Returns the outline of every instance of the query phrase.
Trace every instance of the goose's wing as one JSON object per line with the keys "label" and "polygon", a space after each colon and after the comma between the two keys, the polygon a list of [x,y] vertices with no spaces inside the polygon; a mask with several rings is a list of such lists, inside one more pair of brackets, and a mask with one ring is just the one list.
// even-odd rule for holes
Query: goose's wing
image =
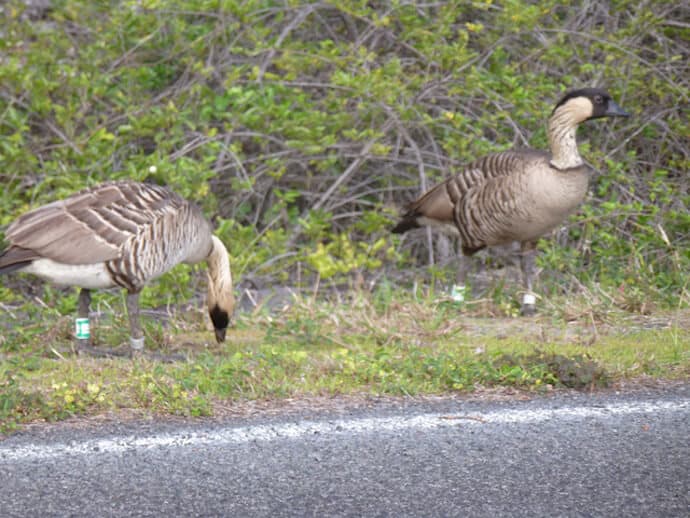
{"label": "goose's wing", "polygon": [[77,193],[68,198],[45,205],[23,215],[11,224],[6,233],[6,238],[12,247],[29,251],[37,258],[43,257],[66,264],[91,264],[115,259],[121,255],[121,246],[132,236],[136,235],[167,212],[176,208],[183,200],[167,189],[154,185],[126,181],[106,183]]}
{"label": "goose's wing", "polygon": [[419,217],[445,224],[451,224],[455,223],[454,215],[456,207],[471,189],[481,189],[482,185],[491,183],[493,178],[508,176],[517,174],[523,170],[526,162],[531,159],[545,155],[539,151],[529,150],[512,150],[491,154],[477,160],[467,165],[458,173],[433,187],[410,204],[398,225],[392,230],[395,234],[420,226]]}

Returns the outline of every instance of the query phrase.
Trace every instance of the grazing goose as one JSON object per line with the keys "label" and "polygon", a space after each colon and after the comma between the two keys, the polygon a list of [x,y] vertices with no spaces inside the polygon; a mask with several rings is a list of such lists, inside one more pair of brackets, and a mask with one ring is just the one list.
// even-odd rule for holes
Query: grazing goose
{"label": "grazing goose", "polygon": [[227,251],[221,241],[212,234],[211,226],[198,207],[165,187],[125,180],[104,183],[81,191],[65,199],[45,205],[22,215],[9,226],[5,236],[10,246],[0,253],[0,274],[16,271],[30,273],[57,285],[80,287],[79,302],[79,317],[88,318],[90,290],[120,286],[128,291],[127,304],[133,349],[143,349],[144,341],[139,314],[139,292],[147,282],[183,262],[191,264],[206,260],[208,267],[208,308],[218,342],[223,342],[235,302]]}
{"label": "grazing goose", "polygon": [[[469,164],[454,176],[433,187],[412,203],[392,232],[403,233],[411,229],[426,226],[436,227],[445,234],[460,238],[463,255],[471,255],[486,247],[517,241],[521,243],[521,265],[526,291],[522,303],[522,314],[535,313],[535,298],[532,292],[532,281],[536,270],[535,261],[537,239],[552,230],[577,208],[586,196],[590,170],[579,154],[576,139],[576,131],[579,124],[589,119],[630,115],[615,103],[606,91],[596,88],[585,88],[567,93],[554,108],[548,123],[549,153],[532,149],[513,149],[488,155]],[[461,268],[458,277],[459,283],[464,284],[465,268]]]}

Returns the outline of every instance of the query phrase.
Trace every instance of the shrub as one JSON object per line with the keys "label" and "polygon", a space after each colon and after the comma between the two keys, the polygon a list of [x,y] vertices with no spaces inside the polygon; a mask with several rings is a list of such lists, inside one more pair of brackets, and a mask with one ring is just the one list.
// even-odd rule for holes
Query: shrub
{"label": "shrub", "polygon": [[237,273],[257,280],[296,283],[319,274],[342,280],[354,272],[401,277],[400,265],[437,263],[440,259],[421,232],[399,241],[388,234],[394,214],[405,202],[473,157],[514,145],[546,146],[545,120],[556,99],[569,87],[605,85],[634,118],[589,126],[580,132],[581,148],[597,172],[587,204],[558,232],[559,240],[543,240],[541,263],[559,285],[571,276],[613,287],[628,284],[674,304],[688,287],[683,274],[690,266],[689,159],[688,134],[687,28],[680,23],[682,5],[612,0],[601,2],[529,2],[525,0],[430,3],[340,1],[319,3],[211,0],[90,2],[85,0],[54,0],[40,4],[10,0],[3,5],[0,70],[0,228],[27,209],[109,178],[134,178],[164,182],[201,205],[218,220],[220,236],[229,243]]}

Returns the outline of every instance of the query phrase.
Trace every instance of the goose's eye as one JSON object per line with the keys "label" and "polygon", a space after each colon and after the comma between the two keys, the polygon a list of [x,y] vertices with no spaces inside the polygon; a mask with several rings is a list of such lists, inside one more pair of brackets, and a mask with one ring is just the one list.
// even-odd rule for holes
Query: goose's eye
{"label": "goose's eye", "polygon": [[603,100],[603,99],[601,95],[596,95],[595,94],[594,99],[595,104],[602,104]]}

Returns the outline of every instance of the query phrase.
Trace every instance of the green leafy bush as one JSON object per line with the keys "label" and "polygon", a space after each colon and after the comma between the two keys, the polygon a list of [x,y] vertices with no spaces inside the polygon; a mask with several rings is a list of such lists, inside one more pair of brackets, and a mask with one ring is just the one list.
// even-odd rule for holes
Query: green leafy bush
{"label": "green leafy bush", "polygon": [[[0,49],[0,229],[25,210],[105,179],[130,178],[163,182],[200,204],[218,223],[220,236],[228,243],[237,275],[268,283],[310,282],[317,275],[343,280],[354,273],[408,280],[401,266],[444,262],[420,232],[400,240],[387,236],[394,214],[405,202],[475,156],[516,145],[546,146],[545,120],[555,101],[568,88],[602,84],[634,115],[630,120],[588,125],[579,131],[583,153],[597,171],[589,201],[553,239],[541,242],[542,279],[557,292],[573,277],[611,289],[630,285],[668,304],[687,301],[686,273],[690,268],[690,247],[688,119],[687,28],[681,23],[683,6],[615,0],[601,2],[453,1],[427,4],[349,0],[319,3],[207,0],[90,2],[85,0],[54,0],[38,4],[9,0],[3,4]],[[187,269],[150,291],[144,302],[163,304],[188,279]],[[413,275],[433,275],[422,267]]]}

